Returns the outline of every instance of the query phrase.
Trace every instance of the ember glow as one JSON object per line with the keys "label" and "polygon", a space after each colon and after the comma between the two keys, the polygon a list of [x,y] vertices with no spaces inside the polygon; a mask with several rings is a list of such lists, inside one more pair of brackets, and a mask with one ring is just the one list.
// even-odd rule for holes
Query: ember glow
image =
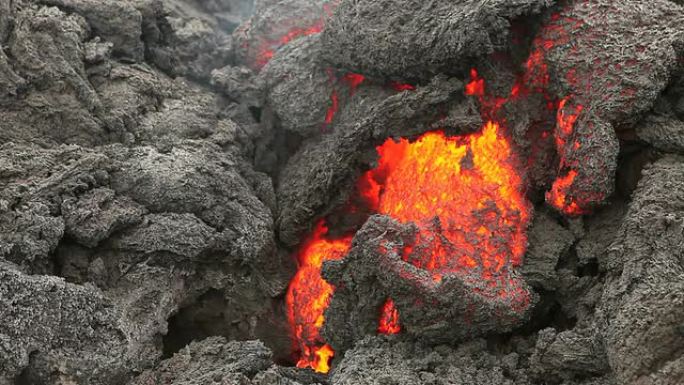
{"label": "ember glow", "polygon": [[399,314],[392,299],[388,298],[381,308],[380,316],[379,320],[378,333],[388,335],[400,333],[401,329],[399,322]]}
{"label": "ember glow", "polygon": [[295,276],[290,283],[286,296],[288,321],[292,329],[295,345],[295,350],[299,357],[296,367],[305,368],[311,368],[317,372],[328,373],[330,361],[334,355],[333,349],[325,343],[320,334],[320,330],[324,323],[324,311],[328,306],[334,287],[325,281],[321,276],[321,269],[324,261],[342,259],[349,249],[351,244],[351,236],[338,239],[330,239],[326,237],[328,230],[324,222],[320,221],[308,239],[303,242],[297,254],[299,268]]}
{"label": "ember glow", "polygon": [[300,37],[312,35],[320,33],[323,29],[324,23],[322,19],[310,26],[305,28],[299,27],[294,27],[291,29],[284,35],[278,38],[270,40],[263,40],[258,49],[258,51],[254,65],[256,69],[260,69],[266,65],[273,57],[278,48],[287,44],[293,40]]}
{"label": "ember glow", "polygon": [[518,168],[518,161],[507,138],[498,124],[489,121],[480,133],[450,137],[439,131],[426,133],[413,142],[403,138],[397,142],[390,139],[377,148],[379,156],[378,167],[366,173],[359,184],[362,194],[376,212],[388,215],[402,222],[415,222],[420,228],[417,244],[429,246],[403,254],[405,260],[432,273],[435,280],[439,281],[444,273],[478,273],[484,279],[490,279],[521,263],[526,247],[526,230],[530,217],[531,208],[525,196],[523,179]]}
{"label": "ember glow", "polygon": [[297,20],[291,20],[287,23],[292,26],[283,35],[267,38],[262,38],[256,49],[255,60],[252,64],[254,70],[259,70],[267,64],[273,57],[275,53],[279,48],[288,44],[292,41],[304,36],[314,35],[322,32],[325,26],[325,19],[330,16],[339,3],[339,0],[333,0],[323,4],[321,17],[307,23]]}
{"label": "ember glow", "polygon": [[558,177],[554,182],[550,191],[547,192],[545,197],[547,202],[556,209],[568,216],[578,216],[587,213],[569,194],[578,172],[571,167],[575,165],[568,164],[565,154],[568,150],[567,147],[570,146],[572,150],[578,150],[580,146],[579,141],[573,141],[575,123],[584,109],[583,105],[570,105],[571,100],[568,96],[560,101],[557,115],[555,135],[557,151],[561,157],[561,167],[570,168],[567,173]]}

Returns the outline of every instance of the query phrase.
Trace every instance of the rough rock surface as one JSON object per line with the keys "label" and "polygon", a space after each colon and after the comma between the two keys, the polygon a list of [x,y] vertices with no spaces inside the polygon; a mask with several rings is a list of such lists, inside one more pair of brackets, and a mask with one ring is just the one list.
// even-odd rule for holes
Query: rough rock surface
{"label": "rough rock surface", "polygon": [[[524,368],[524,349],[518,347],[513,351],[505,353],[497,353],[488,350],[486,341],[477,339],[460,345],[456,348],[441,345],[431,348],[420,343],[416,344],[380,337],[368,337],[357,344],[353,350],[349,350],[332,373],[331,384],[338,385],[423,384],[445,385],[450,384],[476,385],[489,384],[524,385],[535,383],[530,375]],[[610,385],[615,383],[610,376],[579,380],[569,380],[556,383],[566,385]]]}
{"label": "rough rock surface", "polygon": [[304,137],[310,137],[315,135],[325,128],[326,113],[331,106],[331,96],[334,90],[332,75],[327,73],[318,63],[320,40],[318,35],[301,38],[284,47],[260,72],[259,81],[263,83],[262,87],[267,93],[267,103],[280,118],[283,129],[297,133]]}
{"label": "rough rock surface", "polygon": [[236,103],[204,86],[214,69],[233,64],[229,31],[216,32],[228,23],[236,24],[249,8],[247,2],[219,1],[213,3],[141,1],[106,2],[82,0],[0,1],[0,115],[0,261],[2,265],[1,382],[99,384],[124,384],[134,374],[198,337],[181,332],[205,320],[171,319],[211,293],[224,301],[205,315],[210,318],[222,313],[226,325],[216,333],[239,339],[267,338],[285,324],[274,303],[286,286],[294,266],[285,255],[276,251],[273,224],[275,197],[271,179],[251,166],[259,132],[253,125],[238,124],[230,118],[241,117]]}
{"label": "rough rock surface", "polygon": [[556,271],[556,267],[561,256],[568,251],[574,240],[572,233],[563,227],[545,213],[538,210],[528,233],[529,246],[522,265],[520,269],[520,272],[528,283],[534,287],[540,287],[547,290],[552,290],[556,288],[558,279]]}
{"label": "rough rock surface", "polygon": [[300,37],[317,33],[323,29],[325,17],[329,14],[339,0],[265,0],[256,2],[253,16],[234,31],[233,36],[235,43],[236,62],[258,71],[274,56],[278,49],[291,41]]}
{"label": "rough rock surface", "polygon": [[553,197],[568,211],[583,212],[606,200],[614,190],[614,181],[619,145],[614,130],[624,125],[633,124],[650,108],[667,85],[677,67],[677,59],[684,47],[684,16],[681,7],[665,0],[651,1],[633,0],[617,4],[611,0],[570,1],[547,19],[535,40],[535,53],[530,60],[536,66],[543,83],[551,80],[559,97],[564,100],[558,112],[558,122],[555,133],[558,151],[561,159],[556,187],[563,191]]}
{"label": "rough rock surface", "polygon": [[452,72],[464,65],[466,60],[485,55],[506,46],[511,19],[531,13],[537,13],[554,2],[550,0],[497,0],[484,3],[477,1],[454,1],[442,0],[429,2],[360,0],[342,0],[322,32],[324,59],[336,67],[380,78],[409,79],[427,79],[442,71]]}
{"label": "rough rock surface", "polygon": [[558,332],[552,328],[541,330],[538,335],[535,348],[535,352],[530,359],[532,371],[536,371],[535,376],[546,381],[570,380],[579,377],[588,377],[601,375],[608,371],[608,363],[604,347],[595,327],[585,329],[575,329]]}
{"label": "rough rock surface", "polygon": [[[665,153],[682,153],[681,123],[684,119],[682,61],[684,8],[672,1],[543,0],[432,2],[337,0],[0,0],[0,384],[148,385],[155,384],[307,385],[312,384],[426,384],[678,385],[684,382],[684,280],[682,246],[684,158]],[[477,96],[464,96],[463,74],[476,62],[489,88],[505,98],[524,70],[543,70],[541,93],[506,105],[501,118],[528,164],[525,170],[536,206],[526,265],[504,277],[512,279],[492,289],[477,275],[444,275],[441,281],[401,259],[396,248],[414,243],[416,227],[373,216],[358,233],[346,260],[324,264],[324,277],[336,286],[322,334],[336,350],[329,377],[295,367],[283,295],[297,267],[289,255],[317,218],[325,217],[333,234],[361,228],[368,212],[345,213],[356,176],[375,165],[375,146],[392,137],[412,137],[437,128],[453,135],[477,131],[488,116]],[[618,160],[618,182],[635,187],[643,163],[661,157],[647,168],[629,203],[627,194],[609,198],[612,205],[584,218],[570,219],[544,209],[540,195],[555,175],[563,177],[571,167],[578,172],[565,197],[585,208],[609,197]],[[376,337],[380,307],[389,296],[395,300],[402,332],[391,337]],[[651,154],[635,162],[629,160],[633,149]],[[537,156],[532,153],[542,131],[547,133]],[[533,28],[520,32],[518,15]],[[505,293],[511,287],[530,301]],[[560,170],[555,168],[555,149],[561,157]]]}
{"label": "rough rock surface", "polygon": [[0,262],[0,314],[2,318],[0,325],[0,383],[11,383],[23,373],[28,383],[58,383],[113,384],[122,383],[131,374],[127,358],[127,342],[124,329],[133,326],[120,324],[117,310],[99,290],[91,286],[80,286],[67,283],[58,277],[30,276],[22,273],[6,262]]}
{"label": "rough rock surface", "polygon": [[605,328],[603,332],[609,363],[619,381],[625,383],[654,384],[675,384],[684,380],[684,370],[681,347],[684,342],[684,335],[681,330],[684,319],[684,266],[682,258],[684,211],[684,189],[681,184],[684,179],[684,165],[682,157],[666,156],[646,169],[616,238],[609,250],[607,261],[608,274],[599,313]]}
{"label": "rough rock surface", "polygon": [[638,137],[658,149],[664,151],[678,153],[684,153],[684,122],[675,117],[656,115],[648,115],[636,128]]}
{"label": "rough rock surface", "polygon": [[202,341],[192,343],[177,353],[173,357],[162,362],[153,370],[149,370],[141,374],[131,385],[152,385],[156,384],[185,385],[214,383],[219,384],[253,384],[250,379],[259,372],[264,371],[271,365],[271,353],[260,341],[234,342],[228,342],[222,337],[213,337]]}

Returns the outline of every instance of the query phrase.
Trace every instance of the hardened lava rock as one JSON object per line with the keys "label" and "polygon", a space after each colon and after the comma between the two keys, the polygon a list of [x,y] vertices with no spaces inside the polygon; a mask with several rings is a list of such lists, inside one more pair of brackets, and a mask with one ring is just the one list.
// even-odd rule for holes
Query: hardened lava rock
{"label": "hardened lava rock", "polygon": [[534,0],[456,1],[442,0],[425,2],[386,0],[343,0],[327,22],[323,35],[323,58],[336,67],[381,78],[410,79],[426,79],[442,71],[453,72],[455,68],[462,68],[466,60],[484,56],[507,45],[510,20],[520,16],[539,12],[554,2],[550,0]]}
{"label": "hardened lava rock", "polygon": [[127,360],[129,343],[126,338],[127,326],[121,323],[118,311],[99,290],[91,286],[81,286],[67,283],[61,278],[23,274],[11,264],[0,261],[0,351],[0,383],[7,384],[12,383],[22,375],[25,383],[46,383],[51,378],[53,383],[92,384],[120,384],[125,381],[131,369]]}
{"label": "hardened lava rock", "polygon": [[324,267],[323,277],[333,284],[337,289],[325,314],[324,335],[333,348],[344,351],[368,334],[375,334],[382,305],[387,298],[392,298],[399,313],[399,321],[403,332],[414,338],[431,343],[445,343],[462,340],[491,333],[504,333],[525,322],[536,299],[535,295],[517,273],[505,271],[511,267],[502,268],[499,275],[485,280],[476,269],[465,272],[443,273],[440,279],[436,280],[431,273],[403,260],[400,253],[407,246],[419,251],[424,245],[414,243],[417,229],[413,224],[403,225],[386,216],[372,216],[355,236],[351,250],[343,260],[327,262]]}
{"label": "hardened lava rock", "polygon": [[607,272],[605,287],[598,313],[610,365],[620,383],[676,385],[684,380],[684,355],[681,348],[684,344],[684,262],[681,257],[684,239],[684,158],[677,156],[668,155],[645,169],[617,236],[608,251],[606,260]]}
{"label": "hardened lava rock", "polygon": [[561,385],[617,385],[610,375],[598,376],[586,376],[550,382],[548,377],[539,382],[527,367],[525,342],[511,344],[505,353],[489,347],[485,339],[474,339],[454,347],[444,345],[432,346],[419,342],[413,343],[394,338],[376,337],[366,337],[347,352],[332,372],[330,381],[331,385],[373,385],[396,384],[437,385],[461,384],[466,385],[528,385],[542,383],[551,383]]}
{"label": "hardened lava rock", "polygon": [[323,30],[326,18],[340,0],[267,0],[256,2],[253,16],[241,25],[233,32],[234,46],[236,58],[238,64],[247,66],[255,70],[259,70],[269,62],[279,48],[298,38],[319,33]]}
{"label": "hardened lava rock", "polygon": [[331,97],[334,91],[332,73],[327,73],[325,69],[318,64],[317,60],[320,49],[320,36],[308,36],[297,40],[282,48],[278,53],[261,71],[257,80],[266,93],[267,104],[279,118],[283,129],[291,132],[295,132],[306,138],[318,135],[324,130],[327,111],[332,107]]}
{"label": "hardened lava rock", "polygon": [[203,385],[207,384],[230,385],[315,385],[325,382],[322,376],[306,371],[273,365],[271,352],[262,342],[254,340],[246,341],[228,341],[222,337],[212,337],[193,342],[169,358],[161,362],[153,368],[145,371],[132,381],[129,385]]}
{"label": "hardened lava rock", "polygon": [[542,82],[550,81],[562,101],[559,110],[555,134],[557,147],[561,160],[558,177],[549,198],[551,204],[569,214],[580,214],[586,212],[609,197],[614,189],[614,178],[619,148],[614,129],[632,124],[650,108],[669,82],[684,48],[684,8],[669,1],[631,0],[617,3],[609,0],[569,1],[557,11],[549,14],[534,41],[528,67],[536,67]]}

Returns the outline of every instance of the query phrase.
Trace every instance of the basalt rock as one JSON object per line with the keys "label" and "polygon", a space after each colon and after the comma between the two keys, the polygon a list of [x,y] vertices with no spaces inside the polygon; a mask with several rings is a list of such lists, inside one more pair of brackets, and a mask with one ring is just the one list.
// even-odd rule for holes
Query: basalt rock
{"label": "basalt rock", "polygon": [[323,28],[325,18],[340,0],[286,0],[282,1],[270,0],[256,2],[253,16],[237,28],[233,33],[235,44],[236,62],[258,71],[269,62],[279,48],[295,39],[320,32]]}
{"label": "basalt rock", "polygon": [[646,169],[616,237],[609,250],[606,262],[608,274],[602,299],[599,308],[609,363],[619,381],[643,384],[676,384],[684,378],[681,347],[684,336],[681,332],[681,326],[684,319],[684,288],[682,254],[683,193],[684,163],[682,157],[666,156]]}
{"label": "basalt rock", "polygon": [[125,332],[131,325],[121,325],[119,312],[99,290],[91,286],[80,286],[67,283],[56,277],[25,275],[6,262],[0,262],[0,311],[2,318],[0,325],[0,382],[10,383],[21,378],[28,383],[123,384],[130,375],[131,366],[127,359],[128,352]]}
{"label": "basalt rock", "polygon": [[[443,345],[432,347],[419,343],[415,344],[384,337],[367,337],[348,352],[331,375],[331,384],[342,385],[359,384],[363,385],[398,384],[455,384],[480,385],[487,384],[526,385],[536,383],[531,375],[525,368],[522,350],[517,348],[507,354],[488,351],[486,340],[477,339],[460,345],[456,348]],[[584,379],[565,380],[557,383],[564,385],[611,385],[617,383],[609,376]]]}
{"label": "basalt rock", "polygon": [[[547,18],[535,40],[533,62],[540,59],[538,70],[547,74],[559,97],[564,99],[558,112],[558,122],[555,133],[558,151],[561,159],[556,187],[562,194],[554,194],[555,205],[567,212],[583,212],[606,200],[614,190],[614,176],[619,148],[614,129],[632,124],[650,108],[667,85],[677,67],[677,59],[684,45],[684,17],[679,6],[664,0],[654,2],[635,0],[618,4],[610,1],[570,1]],[[610,13],[611,17],[606,20],[605,13]]]}
{"label": "basalt rock", "polygon": [[470,60],[507,47],[510,20],[520,16],[539,12],[554,2],[545,0],[490,1],[484,4],[476,1],[435,1],[421,3],[402,1],[343,0],[330,18],[322,35],[324,59],[336,67],[380,78],[405,79],[428,79],[435,74],[445,71],[451,73]]}
{"label": "basalt rock", "polygon": [[548,290],[552,290],[556,288],[558,283],[558,277],[556,271],[556,267],[561,256],[568,251],[574,241],[574,237],[570,231],[563,227],[543,212],[537,212],[529,231],[529,246],[520,270],[525,279],[530,285]]}

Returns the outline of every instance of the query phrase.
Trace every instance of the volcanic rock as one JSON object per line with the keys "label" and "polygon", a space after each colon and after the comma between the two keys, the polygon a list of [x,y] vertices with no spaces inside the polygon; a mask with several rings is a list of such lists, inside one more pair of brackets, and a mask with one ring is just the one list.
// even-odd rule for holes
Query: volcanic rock
{"label": "volcanic rock", "polygon": [[574,237],[571,232],[563,227],[543,212],[537,212],[534,219],[528,234],[529,240],[529,246],[523,264],[519,270],[529,284],[535,287],[540,287],[547,290],[552,290],[557,287],[558,278],[555,270],[561,255],[567,252],[574,241]]}
{"label": "volcanic rock", "polygon": [[27,383],[40,383],[121,384],[127,377],[131,368],[127,360],[127,343],[125,329],[132,326],[121,324],[118,311],[99,290],[91,286],[82,286],[65,283],[62,279],[55,277],[25,275],[6,262],[0,262],[0,313],[3,319],[0,323],[0,382],[10,383],[21,375]]}
{"label": "volcanic rock", "polygon": [[279,48],[298,38],[318,33],[323,29],[325,17],[329,14],[339,0],[286,0],[282,1],[270,0],[256,2],[253,16],[245,22],[233,32],[236,58],[238,64],[247,66],[258,71],[269,62]]}
{"label": "volcanic rock", "polygon": [[638,137],[658,149],[664,151],[678,153],[684,153],[684,122],[675,117],[658,115],[653,114],[647,116],[636,128]]}
{"label": "volcanic rock", "polygon": [[538,335],[534,354],[531,358],[531,366],[539,378],[548,381],[553,378],[570,380],[579,377],[585,377],[601,375],[608,371],[608,364],[605,350],[595,328],[582,329],[577,328],[572,330],[558,332],[552,328],[541,330]]}
{"label": "volcanic rock", "polygon": [[249,379],[258,373],[266,370],[271,364],[271,353],[260,341],[228,342],[222,337],[213,337],[199,342],[193,342],[170,358],[160,363],[155,369],[143,372],[131,385],[162,384],[185,385],[214,383],[227,385],[238,384],[262,384],[258,382],[253,382]]}
{"label": "volcanic rock", "polygon": [[666,156],[646,169],[616,237],[609,250],[606,263],[608,270],[604,292],[599,309],[601,322],[605,324],[603,332],[609,363],[619,381],[626,383],[655,384],[675,384],[684,379],[683,356],[680,347],[684,342],[681,327],[684,317],[684,288],[682,256],[684,201],[682,182],[684,178],[684,158],[673,156]]}
{"label": "volcanic rock", "polygon": [[537,13],[554,2],[547,0],[491,1],[484,4],[476,1],[462,1],[455,4],[450,1],[417,2],[407,1],[342,0],[330,19],[326,21],[326,27],[322,34],[323,46],[323,58],[334,66],[350,71],[381,78],[404,79],[427,79],[440,72],[452,73],[469,59],[484,56],[507,45],[510,20],[522,15]]}
{"label": "volcanic rock", "polygon": [[284,130],[295,132],[303,137],[310,137],[320,133],[324,128],[326,114],[329,108],[334,90],[332,76],[316,63],[319,55],[320,39],[317,35],[300,38],[284,47],[277,54],[261,71],[259,77],[259,82],[264,83],[260,86],[267,94],[267,103],[279,118]]}
{"label": "volcanic rock", "polygon": [[539,56],[531,55],[530,65],[540,59],[539,70],[548,73],[562,101],[559,111],[556,132],[557,148],[561,158],[559,174],[550,196],[550,202],[568,214],[581,214],[608,198],[614,190],[614,174],[617,166],[618,144],[614,129],[622,125],[634,124],[639,116],[649,109],[666,86],[677,66],[677,58],[684,46],[684,18],[681,7],[665,0],[653,1],[634,0],[617,4],[611,0],[571,1],[549,17],[536,38],[534,52]]}
{"label": "volcanic rock", "polygon": [[[525,385],[535,383],[530,375],[524,368],[524,358],[516,351],[500,354],[488,351],[486,340],[477,339],[461,344],[457,348],[441,345],[432,348],[420,343],[415,344],[384,337],[367,337],[346,353],[330,377],[332,385],[428,384],[440,385],[455,384],[479,385],[490,384]],[[562,381],[563,385],[610,385],[615,383],[610,376],[579,380]]]}

